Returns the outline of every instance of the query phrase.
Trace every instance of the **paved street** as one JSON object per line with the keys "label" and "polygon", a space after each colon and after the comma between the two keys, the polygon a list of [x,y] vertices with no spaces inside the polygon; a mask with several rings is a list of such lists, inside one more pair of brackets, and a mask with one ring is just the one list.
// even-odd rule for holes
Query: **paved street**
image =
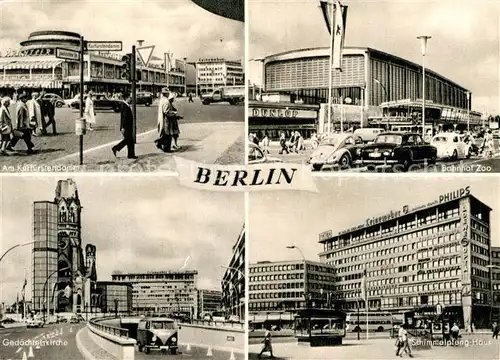
{"label": "paved street", "polygon": [[207,348],[195,347],[192,346],[188,349],[186,345],[181,345],[179,351],[178,355],[174,356],[170,355],[165,355],[158,351],[153,350],[147,355],[136,350],[135,357],[136,360],[157,359],[165,359],[166,356],[176,359],[195,359],[232,360],[242,360],[246,357],[241,353],[233,353],[233,357],[231,357],[231,353],[223,351],[213,350],[212,349],[210,353]]}
{"label": "paved street", "polygon": [[[376,339],[372,340],[344,340],[342,346],[326,347],[316,347],[312,348],[303,344],[299,346],[296,342],[276,343],[273,344],[273,352],[277,360],[294,359],[371,359],[398,359],[395,354],[394,339]],[[470,336],[464,336],[462,345],[456,346],[434,346],[430,349],[413,349],[414,358],[419,359],[438,359],[442,360],[449,359],[477,360],[481,359],[488,360],[498,359],[500,352],[500,340],[492,340],[491,335],[481,334],[474,337]],[[249,360],[258,359],[257,355],[262,348],[262,344],[249,345]],[[262,356],[262,360],[268,358],[268,352]]]}
{"label": "paved street", "polygon": [[42,328],[30,329],[25,328],[7,329],[0,331],[0,360],[6,360],[39,359],[42,360],[84,360],[76,345],[76,334],[83,325],[65,324],[55,324],[51,325],[47,325]]}
{"label": "paved street", "polygon": [[[483,173],[500,172],[500,145],[498,141],[495,141],[496,154],[491,158],[485,158],[481,156],[473,156],[469,159],[453,161],[438,161],[436,165],[412,165],[410,172],[453,173]],[[286,154],[279,155],[279,146],[273,142],[270,151],[271,153],[266,156],[280,159],[283,161],[289,163],[306,164],[312,151],[308,145],[305,152]],[[388,173],[395,172],[390,168],[385,168],[369,169],[365,166],[358,165],[354,165],[349,169],[341,170],[337,167],[327,166],[323,167],[322,172],[335,172],[374,173]]]}
{"label": "paved street", "polygon": [[[56,108],[56,116],[58,136],[53,136],[49,127],[49,136],[34,137],[36,154],[27,157],[24,143],[20,142],[15,149],[19,150],[7,157],[0,157],[0,172],[42,171],[119,171],[117,167],[129,167],[135,164],[137,169],[130,171],[146,171],[146,165],[157,168],[167,163],[161,170],[174,170],[172,155],[161,152],[156,148],[153,142],[156,138],[157,118],[157,105],[149,107],[137,106],[137,138],[136,153],[139,159],[130,161],[126,157],[126,149],[122,151],[115,159],[110,148],[122,138],[119,129],[120,114],[109,111],[97,112],[97,127],[95,131],[88,131],[84,138],[84,166],[79,168],[79,137],[75,135],[75,121],[79,116],[79,111],[68,108]],[[240,163],[244,161],[244,107],[221,104],[202,105],[197,98],[195,103],[189,103],[184,99],[179,99],[176,103],[177,111],[185,118],[179,121],[181,134],[179,140],[180,150],[174,154],[195,160],[204,159],[217,163]],[[39,165],[47,165],[43,170],[34,168]]]}

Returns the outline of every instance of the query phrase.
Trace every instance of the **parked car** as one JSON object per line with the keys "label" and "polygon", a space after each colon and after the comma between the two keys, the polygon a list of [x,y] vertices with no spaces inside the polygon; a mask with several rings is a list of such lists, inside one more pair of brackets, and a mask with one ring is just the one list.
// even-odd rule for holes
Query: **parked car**
{"label": "parked car", "polygon": [[313,152],[307,162],[312,165],[313,170],[319,171],[324,165],[337,165],[342,169],[346,169],[352,164],[356,157],[357,149],[364,145],[361,137],[349,134],[335,134],[329,137],[325,138]]}
{"label": "parked car", "polygon": [[137,105],[141,105],[150,106],[153,102],[154,98],[152,93],[150,92],[137,92],[136,97],[136,103]]}
{"label": "parked car", "polygon": [[411,165],[426,162],[429,164],[435,164],[437,159],[437,150],[435,146],[425,143],[420,134],[414,133],[405,133],[387,132],[377,136],[372,144],[369,144],[358,150],[358,154],[359,161],[362,165],[373,166],[389,166],[395,169],[401,169],[404,171],[408,171]]}
{"label": "parked car", "polygon": [[240,320],[240,317],[236,315],[229,315],[227,319],[227,322],[232,322],[236,323],[237,321],[239,324]]}
{"label": "parked car", "polygon": [[52,93],[46,93],[42,96],[42,100],[47,100],[53,102],[55,106],[59,108],[65,106],[66,104],[63,98],[60,96],[56,94]]}
{"label": "parked car", "polygon": [[168,318],[148,317],[140,320],[138,325],[137,338],[138,349],[140,352],[144,351],[147,355],[153,349],[162,351],[164,353],[169,352],[174,355],[177,353],[178,345],[178,331],[177,326],[174,320]]}
{"label": "parked car", "polygon": [[431,145],[435,146],[437,150],[437,155],[438,159],[446,159],[455,160],[461,158],[469,158],[472,153],[471,146],[464,141],[464,136],[461,136],[455,133],[441,133],[434,136],[431,141]]}
{"label": "parked car", "polygon": [[248,164],[274,163],[278,162],[282,162],[282,160],[280,159],[269,157],[260,149],[260,147],[255,144],[249,142],[248,147]]}
{"label": "parked car", "polygon": [[384,129],[378,128],[359,128],[361,129],[356,129],[352,135],[357,136],[361,138],[364,143],[368,143],[374,141],[377,135],[378,135],[384,132]]}
{"label": "parked car", "polygon": [[[113,110],[116,112],[120,112],[122,107],[123,100],[113,99],[109,99],[106,94],[93,94],[94,102],[94,107],[96,111],[109,110]],[[71,103],[71,107],[74,109],[79,109],[80,105],[79,96],[74,98],[74,99]]]}
{"label": "parked car", "polygon": [[496,139],[500,139],[500,129],[496,129],[492,131],[493,138]]}
{"label": "parked car", "polygon": [[43,319],[38,318],[34,317],[36,318],[30,318],[26,320],[27,327],[30,328],[41,328],[44,326],[44,322]]}

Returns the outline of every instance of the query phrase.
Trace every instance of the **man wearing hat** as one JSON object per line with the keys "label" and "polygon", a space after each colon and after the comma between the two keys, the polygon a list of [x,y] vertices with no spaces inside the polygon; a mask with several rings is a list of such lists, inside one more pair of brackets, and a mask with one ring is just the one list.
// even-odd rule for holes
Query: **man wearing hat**
{"label": "man wearing hat", "polygon": [[37,136],[36,132],[37,128],[41,128],[42,115],[41,111],[41,107],[38,101],[39,93],[35,92],[34,91],[31,95],[31,99],[27,101],[26,105],[27,105],[30,120],[31,126],[33,130],[33,135]]}
{"label": "man wearing hat", "polygon": [[123,101],[121,111],[121,124],[120,128],[124,139],[117,144],[112,148],[114,156],[127,145],[127,157],[130,159],[137,159],[137,156],[135,154],[135,145],[133,135],[133,117],[132,110],[130,106],[131,98],[129,94],[124,94],[125,101]]}
{"label": "man wearing hat", "polygon": [[172,141],[172,137],[170,119],[175,111],[169,99],[170,95],[169,88],[165,87],[161,90],[162,94],[158,108],[158,117],[157,121],[158,129],[158,138],[155,142],[157,147],[165,152],[172,152],[171,147]]}
{"label": "man wearing hat", "polygon": [[32,155],[33,151],[34,145],[31,140],[31,133],[32,129],[30,125],[30,120],[29,113],[28,109],[26,105],[27,99],[27,95],[24,93],[18,96],[17,109],[17,120],[14,127],[15,129],[13,132],[13,138],[10,145],[10,149],[14,147],[20,139],[23,139],[27,147],[27,153]]}

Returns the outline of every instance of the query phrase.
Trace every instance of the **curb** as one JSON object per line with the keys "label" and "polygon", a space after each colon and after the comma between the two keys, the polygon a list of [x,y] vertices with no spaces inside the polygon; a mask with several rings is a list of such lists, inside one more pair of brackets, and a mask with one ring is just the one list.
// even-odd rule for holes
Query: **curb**
{"label": "curb", "polygon": [[79,351],[84,357],[87,360],[99,360],[93,356],[85,347],[82,342],[80,338],[81,334],[84,330],[88,331],[89,330],[85,327],[81,329],[80,329],[77,334],[76,337],[76,341],[77,347]]}

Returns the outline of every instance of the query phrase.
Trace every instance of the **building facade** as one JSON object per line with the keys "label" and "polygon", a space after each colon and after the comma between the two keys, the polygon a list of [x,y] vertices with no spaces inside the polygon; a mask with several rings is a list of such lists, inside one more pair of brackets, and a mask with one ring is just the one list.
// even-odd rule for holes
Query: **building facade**
{"label": "building facade", "polygon": [[195,270],[186,270],[184,271],[166,271],[139,273],[120,273],[116,272],[112,274],[112,281],[117,282],[123,282],[132,284],[132,311],[139,314],[150,313],[154,313],[159,314],[176,312],[185,314],[193,318],[198,318],[197,291],[197,278],[198,272]]}
{"label": "building facade", "polygon": [[492,320],[500,323],[500,247],[491,247],[491,263],[492,295],[492,299],[493,307]]}
{"label": "building facade", "polygon": [[221,58],[205,58],[203,59],[199,59],[196,64],[197,80],[198,94],[209,93],[222,86],[239,85],[244,85],[244,73],[242,64],[240,60],[234,61],[228,60]]}
{"label": "building facade", "polygon": [[297,260],[295,261],[271,262],[267,261],[249,265],[249,320],[255,324],[279,320],[285,323],[293,319],[293,313],[298,309],[306,307],[325,307],[330,305],[330,294],[334,288],[334,268],[328,264],[305,260]]}
{"label": "building facade", "polygon": [[107,313],[130,314],[133,309],[132,305],[133,301],[133,287],[131,283],[106,281],[105,281],[97,281],[93,298],[92,307],[95,312]]}
{"label": "building facade", "polygon": [[238,315],[242,321],[245,317],[245,258],[245,228],[243,227],[232,249],[233,252],[225,273],[223,277],[221,285],[222,291],[222,306],[227,315]]}
{"label": "building facade", "polygon": [[[80,34],[66,31],[38,31],[30,34],[28,39],[21,42],[19,49],[4,51],[0,57],[0,93],[8,94],[16,90],[38,91],[43,89],[49,92],[53,92],[65,97],[71,97],[79,93],[80,67],[78,59],[71,60],[58,58],[58,49],[80,52]],[[89,51],[84,54],[84,85],[86,89],[101,93],[122,92],[126,90],[130,90],[131,86],[127,79],[122,79],[122,55],[114,52],[103,52]],[[167,81],[165,64],[153,62],[147,66],[138,65],[142,78],[138,85],[140,90],[158,93],[162,87],[171,85],[173,90],[183,94],[185,87],[185,72],[176,66],[175,60]]]}
{"label": "building facade", "polygon": [[210,315],[214,312],[220,311],[221,307],[222,296],[222,292],[217,290],[212,290],[198,289],[198,317],[202,318],[209,313]]}
{"label": "building facade", "polygon": [[86,248],[87,259],[85,261],[81,235],[81,205],[76,184],[72,179],[58,181],[55,193],[54,201],[40,201],[34,203],[34,226],[33,241],[34,239],[32,270],[32,291],[33,311],[65,312],[81,313],[89,305],[93,287],[97,279],[96,266],[96,247],[90,244]]}
{"label": "building facade", "polygon": [[[359,301],[360,306],[373,310],[379,309],[394,312],[401,312],[427,307],[435,308],[439,304],[444,307],[444,312],[457,319],[468,329],[473,321],[477,328],[489,326],[491,289],[489,266],[490,262],[490,208],[472,195],[469,186],[443,195],[426,205],[413,207],[408,205],[381,216],[366,219],[363,224],[335,235],[328,231],[320,234],[320,243],[325,247],[319,255],[322,262],[332,265],[335,269],[334,298],[345,310],[355,310]],[[366,269],[366,291],[368,303],[366,304],[362,295],[363,274]]]}
{"label": "building facade", "polygon": [[[332,71],[333,96],[332,123],[336,129],[342,124],[345,128],[365,126],[409,126],[421,123],[422,107],[422,66],[391,54],[365,47],[347,47],[343,49],[342,71]],[[267,56],[262,62],[264,91],[268,93],[286,94],[291,97],[289,102],[313,105],[328,104],[329,70],[329,48],[310,48],[290,51]],[[425,91],[426,105],[425,122],[433,128],[448,127],[466,128],[468,117],[471,127],[482,126],[481,114],[471,110],[472,96],[466,88],[426,68]],[[300,119],[282,115],[281,120],[271,117],[266,120],[278,129],[280,122],[289,126],[300,124]],[[327,110],[319,114],[320,119],[317,130],[321,132],[326,131],[323,127],[326,122]],[[282,111],[286,111],[287,103],[282,103]],[[250,118],[248,123],[252,126],[254,119]]]}

